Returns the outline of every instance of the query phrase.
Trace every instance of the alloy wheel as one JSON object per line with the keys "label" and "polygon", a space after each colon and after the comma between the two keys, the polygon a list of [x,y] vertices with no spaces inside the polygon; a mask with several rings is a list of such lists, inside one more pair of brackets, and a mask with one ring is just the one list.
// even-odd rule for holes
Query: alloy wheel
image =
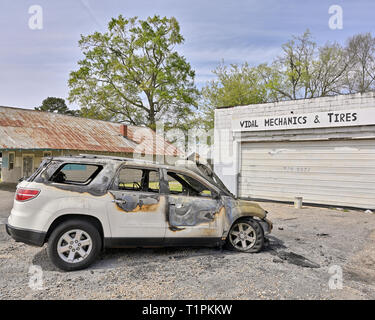
{"label": "alloy wheel", "polygon": [[64,261],[70,263],[77,263],[82,261],[87,258],[91,251],[93,246],[91,237],[88,233],[82,230],[78,229],[74,229],[66,232],[60,237],[57,243],[57,251],[60,258]]}
{"label": "alloy wheel", "polygon": [[233,246],[237,249],[241,251],[245,251],[248,250],[253,247],[256,242],[256,232],[253,227],[249,224],[244,222],[240,222],[235,225],[231,230],[229,236],[230,241]]}

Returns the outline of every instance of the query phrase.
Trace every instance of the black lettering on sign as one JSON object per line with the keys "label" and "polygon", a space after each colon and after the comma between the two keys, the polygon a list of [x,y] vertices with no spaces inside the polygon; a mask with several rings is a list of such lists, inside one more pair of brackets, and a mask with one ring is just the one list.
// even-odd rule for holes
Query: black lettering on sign
{"label": "black lettering on sign", "polygon": [[303,124],[303,117],[299,116],[301,117],[298,117],[298,124]]}
{"label": "black lettering on sign", "polygon": [[340,122],[338,123],[345,122],[353,122],[357,120],[357,113],[336,113],[330,112],[332,113],[328,113],[329,121],[330,123],[335,122],[335,123]]}
{"label": "black lettering on sign", "polygon": [[240,121],[240,125],[243,129],[244,126],[245,128],[258,127],[257,120],[250,120],[245,121]]}
{"label": "black lettering on sign", "polygon": [[252,123],[253,128],[254,127],[258,127],[257,120],[253,120]]}
{"label": "black lettering on sign", "polygon": [[332,120],[333,113],[328,113],[329,121],[331,124]]}

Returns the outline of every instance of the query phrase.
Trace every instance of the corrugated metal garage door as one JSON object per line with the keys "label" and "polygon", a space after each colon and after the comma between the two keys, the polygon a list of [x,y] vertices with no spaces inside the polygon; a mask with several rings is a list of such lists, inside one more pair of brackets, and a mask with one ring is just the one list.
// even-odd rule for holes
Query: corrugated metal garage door
{"label": "corrugated metal garage door", "polygon": [[293,201],[295,196],[302,196],[304,202],[318,203],[339,206],[348,206],[375,209],[375,140],[351,140],[341,141],[334,141],[270,142],[258,143],[241,143],[241,157],[239,185],[239,195],[243,197],[249,197],[278,200]]}

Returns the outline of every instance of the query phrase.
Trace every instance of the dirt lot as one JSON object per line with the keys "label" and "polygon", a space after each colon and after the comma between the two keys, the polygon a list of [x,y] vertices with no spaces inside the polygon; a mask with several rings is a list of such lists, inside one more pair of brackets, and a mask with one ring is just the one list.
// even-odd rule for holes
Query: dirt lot
{"label": "dirt lot", "polygon": [[[14,242],[5,232],[4,225],[0,225],[0,299],[199,299],[375,299],[375,214],[353,211],[308,207],[298,210],[289,205],[270,203],[261,203],[269,212],[274,224],[274,231],[270,237],[270,245],[259,254],[245,254],[206,248],[177,248],[108,250],[97,263],[87,270],[68,273],[57,270],[48,260],[45,248],[37,248]],[[0,191],[0,223],[4,223],[12,204],[13,193],[8,191]],[[29,268],[33,265],[39,265],[43,271],[43,290],[30,290],[29,282],[33,275]],[[343,277],[343,289],[329,289],[330,277],[340,276],[341,269]]]}

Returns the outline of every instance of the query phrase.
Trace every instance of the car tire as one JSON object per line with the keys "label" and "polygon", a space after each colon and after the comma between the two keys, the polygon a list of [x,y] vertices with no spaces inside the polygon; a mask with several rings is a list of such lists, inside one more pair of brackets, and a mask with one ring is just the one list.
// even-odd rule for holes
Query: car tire
{"label": "car tire", "polygon": [[255,253],[261,251],[264,245],[265,240],[264,235],[263,229],[259,223],[255,220],[251,218],[241,218],[234,223],[231,228],[228,234],[226,241],[226,247],[230,250],[244,252]]}
{"label": "car tire", "polygon": [[47,252],[49,257],[55,266],[64,271],[72,271],[86,268],[92,264],[97,258],[100,253],[102,245],[102,239],[98,230],[94,225],[87,221],[78,219],[63,222],[54,229],[49,238]]}

